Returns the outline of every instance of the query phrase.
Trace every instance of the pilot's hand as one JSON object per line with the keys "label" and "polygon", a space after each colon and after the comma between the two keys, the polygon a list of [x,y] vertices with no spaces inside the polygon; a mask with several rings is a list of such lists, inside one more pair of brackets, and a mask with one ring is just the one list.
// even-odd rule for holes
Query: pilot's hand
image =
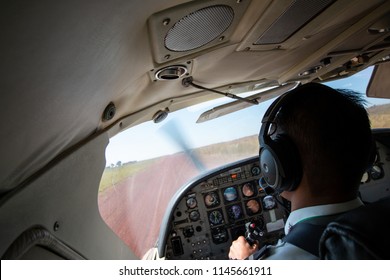
{"label": "pilot's hand", "polygon": [[229,253],[229,259],[237,259],[241,260],[245,259],[251,255],[258,250],[258,244],[254,243],[252,247],[243,236],[239,236],[236,240],[232,242]]}

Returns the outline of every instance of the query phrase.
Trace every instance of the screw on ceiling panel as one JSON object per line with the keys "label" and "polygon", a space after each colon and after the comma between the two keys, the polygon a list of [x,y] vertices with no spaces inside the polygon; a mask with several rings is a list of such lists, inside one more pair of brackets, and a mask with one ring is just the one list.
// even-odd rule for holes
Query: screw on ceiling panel
{"label": "screw on ceiling panel", "polygon": [[162,21],[162,22],[164,26],[166,26],[170,23],[170,19],[168,18],[167,18]]}
{"label": "screw on ceiling panel", "polygon": [[53,226],[53,230],[56,231],[58,231],[60,226],[58,222],[59,221],[56,221]]}

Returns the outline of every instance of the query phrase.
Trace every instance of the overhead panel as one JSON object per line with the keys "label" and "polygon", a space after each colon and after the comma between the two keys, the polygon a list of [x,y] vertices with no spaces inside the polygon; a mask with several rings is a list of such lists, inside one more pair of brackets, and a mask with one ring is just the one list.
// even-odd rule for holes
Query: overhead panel
{"label": "overhead panel", "polygon": [[251,1],[223,0],[216,0],[214,1],[194,1],[162,11],[151,16],[148,21],[149,31],[153,50],[154,60],[158,63],[163,63],[195,53],[222,44],[227,44],[231,43],[230,38]]}
{"label": "overhead panel", "polygon": [[295,0],[291,4],[271,25],[254,43],[254,45],[275,44],[279,44],[285,41],[306,24],[317,15],[325,9],[331,4],[336,1],[332,0]]}

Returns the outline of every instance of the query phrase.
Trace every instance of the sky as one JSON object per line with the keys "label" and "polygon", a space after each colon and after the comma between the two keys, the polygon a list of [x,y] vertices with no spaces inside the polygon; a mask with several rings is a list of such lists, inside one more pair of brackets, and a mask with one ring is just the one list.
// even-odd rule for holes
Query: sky
{"label": "sky", "polygon": [[[258,134],[260,127],[262,117],[273,100],[267,101],[213,120],[201,123],[195,123],[201,113],[214,107],[234,100],[224,97],[170,113],[163,122],[156,124],[152,121],[147,122],[129,129],[111,138],[108,146],[106,150],[106,165],[116,164],[119,160],[123,163],[131,161],[137,161],[175,153],[183,150],[183,147],[194,148],[224,141],[232,140],[252,135]],[[349,89],[364,93],[371,75],[372,68],[368,68],[346,79],[330,82],[325,84],[335,88]],[[390,100],[371,98],[367,98],[368,106],[390,103]]]}

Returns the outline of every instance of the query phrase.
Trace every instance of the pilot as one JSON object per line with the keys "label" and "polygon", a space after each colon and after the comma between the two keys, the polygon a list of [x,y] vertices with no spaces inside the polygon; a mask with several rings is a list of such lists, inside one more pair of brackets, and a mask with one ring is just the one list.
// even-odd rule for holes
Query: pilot
{"label": "pilot", "polygon": [[[320,235],[327,224],[342,214],[364,205],[357,195],[362,176],[372,159],[374,152],[374,148],[368,114],[364,107],[364,100],[357,93],[333,89],[324,85],[313,83],[308,83],[289,92],[276,99],[264,115],[259,136],[260,148],[260,164],[265,181],[275,194],[279,194],[291,203],[291,212],[284,226],[285,237],[273,245],[264,246],[256,242],[251,245],[242,235],[235,240],[230,247],[229,259],[319,259],[318,244]],[[311,236],[319,236],[312,240]],[[303,226],[309,224],[308,228]]]}

